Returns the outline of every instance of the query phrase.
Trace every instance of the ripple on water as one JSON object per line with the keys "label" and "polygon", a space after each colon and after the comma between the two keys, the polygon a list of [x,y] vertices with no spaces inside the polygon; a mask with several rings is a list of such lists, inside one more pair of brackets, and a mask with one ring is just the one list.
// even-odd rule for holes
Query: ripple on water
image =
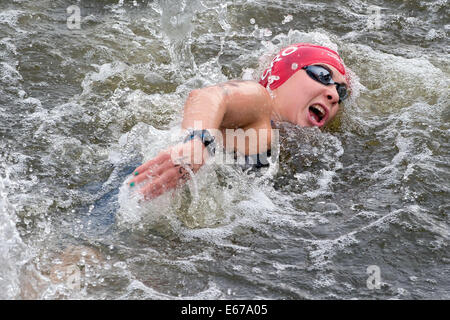
{"label": "ripple on water", "polygon": [[[16,1],[0,14],[0,30],[7,35],[0,40],[0,97],[2,149],[9,151],[0,168],[0,257],[5,263],[0,268],[4,298],[17,298],[22,275],[35,284],[31,297],[58,298],[192,299],[229,298],[423,298],[448,296],[446,273],[448,262],[448,156],[448,92],[447,59],[441,54],[447,28],[442,26],[445,1],[409,1],[400,5],[393,2],[383,2],[383,27],[379,30],[367,30],[367,3],[359,0],[333,7],[326,3],[236,1],[225,5],[219,1],[189,4],[185,1],[140,2],[108,1],[83,8],[90,14],[82,20],[82,31],[71,32],[64,27],[65,10],[58,1],[46,13],[50,0],[30,2]],[[190,90],[242,76],[255,81],[279,49],[293,42],[312,42],[338,49],[351,71],[353,96],[344,105],[336,122],[324,131],[312,128],[280,127],[282,142],[278,167],[271,172],[250,173],[231,166],[206,165],[186,187],[147,203],[141,203],[126,184],[133,169],[176,141],[183,103]],[[99,263],[96,271],[87,267],[78,291],[69,283],[50,283],[51,270],[61,266],[71,244],[86,245],[104,255],[105,264]],[[376,292],[366,290],[367,265],[380,266],[384,288]],[[325,10],[334,13],[327,19],[316,18]]]}

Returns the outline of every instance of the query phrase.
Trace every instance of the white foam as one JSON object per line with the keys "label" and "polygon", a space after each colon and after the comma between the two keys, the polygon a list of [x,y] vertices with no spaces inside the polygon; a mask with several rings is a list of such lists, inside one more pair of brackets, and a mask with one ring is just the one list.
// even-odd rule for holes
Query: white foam
{"label": "white foam", "polygon": [[9,55],[17,55],[17,48],[12,41],[14,40],[8,37],[7,37],[0,40],[0,45],[4,45],[6,50],[4,52],[3,49],[0,53],[0,58],[5,58]]}
{"label": "white foam", "polygon": [[0,24],[5,24],[9,26],[10,27],[14,28],[17,24],[19,17],[25,12],[18,10],[6,10],[0,12]]}
{"label": "white foam", "polygon": [[20,293],[20,269],[29,259],[27,246],[23,242],[16,227],[16,219],[15,208],[8,200],[8,187],[11,183],[6,170],[6,176],[2,176],[0,169],[0,261],[3,261],[0,265],[0,299],[16,299]]}
{"label": "white foam", "polygon": [[209,282],[207,289],[204,290],[192,295],[184,296],[175,296],[168,294],[161,293],[154,289],[146,285],[140,281],[133,279],[130,283],[127,288],[127,293],[118,299],[141,299],[164,300],[207,300],[212,299],[216,300],[225,298],[225,294],[220,289],[214,282]]}
{"label": "white foam", "polygon": [[15,66],[9,64],[4,62],[0,62],[0,80],[6,84],[10,85],[14,84],[18,84],[23,79],[21,75],[17,70]]}
{"label": "white foam", "polygon": [[[431,64],[429,58],[422,55],[411,58],[407,58],[374,50],[368,46],[359,44],[348,44],[345,48],[345,52],[353,62],[357,71],[361,66],[365,66],[370,73],[366,78],[366,85],[375,88],[364,92],[363,99],[359,99],[359,107],[362,112],[373,114],[378,114],[388,112],[401,112],[403,108],[407,107],[414,103],[421,102],[433,102],[438,97],[446,93],[443,88],[448,87],[448,79],[443,71]],[[422,74],[427,74],[427,77],[417,76]]]}
{"label": "white foam", "polygon": [[90,91],[90,85],[94,82],[103,82],[110,77],[120,74],[124,73],[127,69],[127,64],[120,62],[115,62],[111,63],[107,63],[100,66],[96,66],[99,71],[90,73],[86,76],[82,83],[82,86],[84,90]]}

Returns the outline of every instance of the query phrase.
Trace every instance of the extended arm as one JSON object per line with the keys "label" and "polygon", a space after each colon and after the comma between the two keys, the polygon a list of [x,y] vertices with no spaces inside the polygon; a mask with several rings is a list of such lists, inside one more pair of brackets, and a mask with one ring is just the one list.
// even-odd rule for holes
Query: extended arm
{"label": "extended arm", "polygon": [[[231,81],[221,84],[192,91],[187,98],[184,108],[182,127],[186,129],[190,128],[211,130],[216,129],[220,130],[225,138],[227,129],[234,129],[241,128],[245,130],[252,128],[256,130],[261,129],[270,129],[270,119],[272,108],[272,99],[264,87],[254,81]],[[173,161],[173,154],[185,155],[190,154],[195,156],[194,152],[202,152],[200,164],[188,159],[189,166],[195,173],[203,164],[204,147],[200,139],[193,139],[185,143],[173,147],[168,150],[163,151],[156,157],[137,168],[134,173],[135,177],[130,182],[130,186],[141,184],[140,191],[148,199],[156,197],[168,190],[175,188],[179,182],[183,181],[190,176],[183,167]]]}

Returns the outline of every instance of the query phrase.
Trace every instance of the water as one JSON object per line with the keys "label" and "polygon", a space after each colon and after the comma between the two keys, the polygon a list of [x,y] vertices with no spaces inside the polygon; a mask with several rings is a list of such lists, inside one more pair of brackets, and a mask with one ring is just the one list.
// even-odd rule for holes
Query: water
{"label": "water", "polygon": [[[0,299],[450,299],[449,208],[449,41],[449,7],[446,0],[418,1],[184,1],[180,0],[134,1],[1,0],[0,5]],[[338,49],[353,75],[354,94],[334,123],[326,130],[280,125],[280,164],[269,171],[245,173],[237,167],[208,165],[184,188],[145,204],[138,204],[124,184],[134,168],[177,140],[175,132],[181,120],[183,103],[190,90],[235,78],[254,78],[280,46],[299,41],[311,41]],[[81,10],[80,30],[67,28],[68,6],[77,5]],[[366,270],[373,265],[380,270],[380,282],[373,282]]]}

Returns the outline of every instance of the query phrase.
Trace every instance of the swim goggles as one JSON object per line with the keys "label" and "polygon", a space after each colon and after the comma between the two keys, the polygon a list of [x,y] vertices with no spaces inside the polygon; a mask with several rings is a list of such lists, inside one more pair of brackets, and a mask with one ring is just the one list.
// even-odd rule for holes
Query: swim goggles
{"label": "swim goggles", "polygon": [[340,98],[339,103],[344,100],[348,97],[348,93],[347,86],[344,84],[338,83],[332,80],[332,72],[324,67],[319,65],[311,65],[301,68],[307,71],[305,72],[314,80],[324,85],[328,85],[332,84],[336,86],[336,89]]}

